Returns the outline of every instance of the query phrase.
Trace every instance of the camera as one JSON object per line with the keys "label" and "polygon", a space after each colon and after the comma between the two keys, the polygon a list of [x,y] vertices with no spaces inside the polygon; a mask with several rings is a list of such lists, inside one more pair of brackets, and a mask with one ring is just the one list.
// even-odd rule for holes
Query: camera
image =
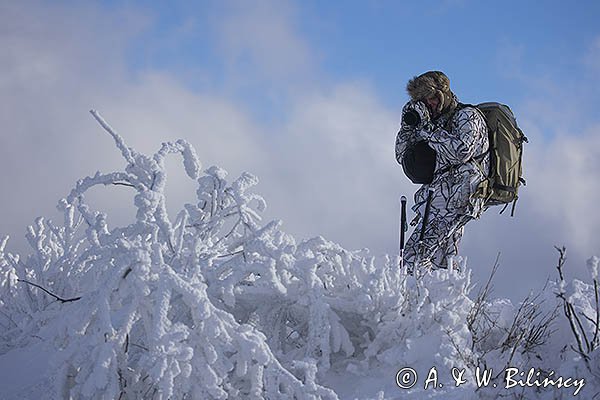
{"label": "camera", "polygon": [[409,101],[403,108],[402,118],[402,122],[409,127],[414,128],[422,127],[428,123],[430,119],[429,111],[424,103],[420,101]]}

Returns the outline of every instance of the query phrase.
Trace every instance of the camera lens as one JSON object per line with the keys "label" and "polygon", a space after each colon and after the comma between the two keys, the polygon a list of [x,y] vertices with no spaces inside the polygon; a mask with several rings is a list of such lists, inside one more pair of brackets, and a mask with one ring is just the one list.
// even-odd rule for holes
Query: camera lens
{"label": "camera lens", "polygon": [[421,119],[417,111],[413,110],[408,110],[403,117],[403,122],[408,125],[411,126],[416,126],[420,123]]}

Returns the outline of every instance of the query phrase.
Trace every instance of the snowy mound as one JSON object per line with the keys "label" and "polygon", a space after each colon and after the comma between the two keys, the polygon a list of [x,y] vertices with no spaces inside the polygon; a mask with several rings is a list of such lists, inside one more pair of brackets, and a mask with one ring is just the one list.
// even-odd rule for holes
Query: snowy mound
{"label": "snowy mound", "polygon": [[[25,257],[5,252],[7,237],[0,244],[0,398],[109,399],[309,399],[484,398],[513,397],[540,398],[592,398],[600,389],[600,340],[598,336],[597,259],[590,260],[594,283],[549,284],[547,290],[515,306],[505,299],[490,299],[489,285],[475,291],[466,265],[461,272],[438,271],[413,278],[400,269],[397,257],[374,257],[367,251],[349,251],[321,237],[299,242],[281,230],[279,221],[261,224],[260,214],[266,202],[251,190],[258,178],[246,173],[229,183],[224,170],[212,166],[202,173],[194,149],[184,141],[163,144],[157,153],[148,157],[130,148],[95,112],[95,117],[113,137],[127,164],[126,170],[84,178],[58,206],[65,218],[60,225],[39,217],[26,235],[33,251]],[[86,205],[85,192],[98,185],[126,185],[135,193],[136,221],[128,226],[109,226],[109,216]],[[165,209],[165,156],[180,153],[187,176],[197,182],[197,198],[182,209],[173,222]]]}

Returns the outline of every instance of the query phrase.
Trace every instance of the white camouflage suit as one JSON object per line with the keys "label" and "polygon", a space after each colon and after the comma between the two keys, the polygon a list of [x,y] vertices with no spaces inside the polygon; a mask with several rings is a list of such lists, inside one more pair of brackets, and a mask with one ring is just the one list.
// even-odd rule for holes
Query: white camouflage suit
{"label": "white camouflage suit", "polygon": [[[427,123],[413,128],[402,123],[396,141],[396,158],[400,164],[408,144],[421,139],[427,140],[430,147],[437,151],[433,182],[423,185],[414,195],[415,204],[411,209],[417,213],[418,222],[405,247],[404,260],[409,272],[414,271],[417,263],[422,267],[435,269],[459,266],[451,261],[457,254],[460,241],[464,231],[464,225],[472,219],[478,218],[485,209],[483,199],[471,197],[489,169],[488,141],[487,128],[483,115],[473,107],[457,107],[458,101],[450,90],[448,81],[445,106],[438,117]],[[429,188],[434,188],[430,210],[423,241],[420,248],[419,241]],[[403,110],[403,117],[407,110],[408,103]],[[413,93],[409,92],[413,97],[413,107],[415,102]]]}

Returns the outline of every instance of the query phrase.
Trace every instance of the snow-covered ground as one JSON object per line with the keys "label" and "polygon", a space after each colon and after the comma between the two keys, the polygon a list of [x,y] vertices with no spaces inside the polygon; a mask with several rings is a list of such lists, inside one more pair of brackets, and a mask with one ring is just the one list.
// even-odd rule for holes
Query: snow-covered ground
{"label": "snow-covered ground", "polygon": [[[559,278],[519,304],[492,296],[485,282],[472,283],[468,266],[463,263],[462,271],[437,271],[413,277],[399,268],[397,256],[373,256],[368,250],[350,251],[321,237],[299,242],[281,230],[279,221],[261,222],[264,199],[251,191],[258,179],[247,173],[229,183],[226,172],[216,166],[203,170],[193,148],[184,141],[163,144],[157,153],[148,157],[130,148],[98,115],[94,115],[113,137],[127,164],[126,170],[84,178],[58,205],[65,218],[59,224],[40,217],[27,231],[31,254],[17,255],[5,251],[7,239],[0,241],[0,399],[319,399],[493,399],[498,398],[591,399],[600,392],[600,353],[597,258],[590,259],[590,283]],[[98,185],[131,187],[137,221],[125,227],[85,202],[86,191]],[[197,183],[197,194],[172,221],[166,210],[165,185],[167,177],[164,160],[170,154],[181,154],[186,174]]]}

